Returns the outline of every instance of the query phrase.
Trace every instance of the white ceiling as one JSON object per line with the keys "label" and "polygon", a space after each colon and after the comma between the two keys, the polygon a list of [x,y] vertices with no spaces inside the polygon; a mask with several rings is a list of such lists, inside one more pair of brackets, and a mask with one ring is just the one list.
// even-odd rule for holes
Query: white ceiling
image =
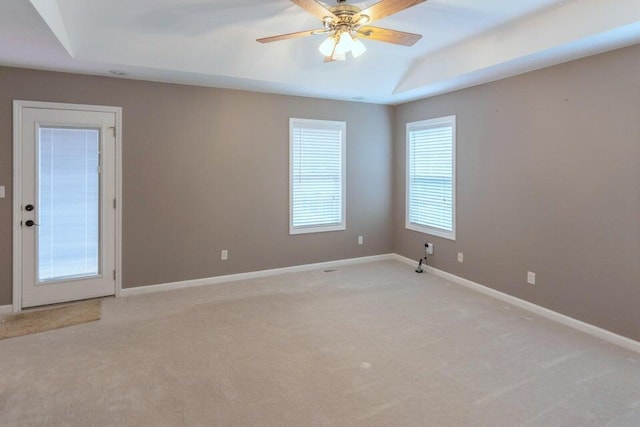
{"label": "white ceiling", "polygon": [[[446,92],[640,42],[640,0],[431,0],[372,24],[377,26],[422,34],[423,38],[412,48],[365,40],[368,51],[361,57],[343,62],[324,63],[317,47],[325,38],[321,35],[266,44],[255,42],[256,38],[322,27],[318,20],[288,0],[7,0],[0,3],[0,65],[5,65],[106,75],[113,69],[125,71],[128,78],[232,88],[319,97],[393,104]],[[377,1],[358,1],[355,5],[365,9]]]}

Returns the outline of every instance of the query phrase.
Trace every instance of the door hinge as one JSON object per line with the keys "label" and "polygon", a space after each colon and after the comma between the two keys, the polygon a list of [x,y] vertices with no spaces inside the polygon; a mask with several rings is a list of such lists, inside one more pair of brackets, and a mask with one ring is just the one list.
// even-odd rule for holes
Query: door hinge
{"label": "door hinge", "polygon": [[114,197],[113,202],[113,208],[116,209],[117,203],[116,204],[116,200]]}
{"label": "door hinge", "polygon": [[113,137],[115,138],[117,136],[116,127],[111,127],[109,128],[113,130]]}
{"label": "door hinge", "polygon": [[113,280],[116,280],[116,270],[113,270]]}

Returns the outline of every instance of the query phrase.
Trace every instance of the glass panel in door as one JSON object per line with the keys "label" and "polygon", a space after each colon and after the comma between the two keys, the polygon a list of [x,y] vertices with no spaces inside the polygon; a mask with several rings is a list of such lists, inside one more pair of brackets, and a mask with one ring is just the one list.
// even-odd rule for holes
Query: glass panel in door
{"label": "glass panel in door", "polygon": [[100,275],[100,129],[65,128],[57,127],[40,127],[37,137],[38,142],[37,149],[38,162],[37,173],[38,202],[37,217],[37,282],[42,283],[79,278],[94,277]]}

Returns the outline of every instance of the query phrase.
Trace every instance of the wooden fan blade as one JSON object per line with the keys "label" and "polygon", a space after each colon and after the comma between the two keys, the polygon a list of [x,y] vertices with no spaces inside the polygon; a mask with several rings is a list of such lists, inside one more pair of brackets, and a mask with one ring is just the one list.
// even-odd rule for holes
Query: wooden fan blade
{"label": "wooden fan blade", "polygon": [[328,31],[324,29],[320,29],[318,30],[311,30],[292,33],[284,34],[263,38],[255,40],[261,43],[266,43],[295,38],[298,38],[323,33]]}
{"label": "wooden fan blade", "polygon": [[330,17],[337,20],[336,16],[322,5],[315,0],[291,0],[291,1],[307,11],[321,20],[322,20],[326,17]]}
{"label": "wooden fan blade", "polygon": [[423,37],[419,34],[417,34],[404,32],[377,27],[370,26],[366,26],[360,28],[357,32],[358,36],[368,39],[390,43],[406,46],[412,46]]}
{"label": "wooden fan blade", "polygon": [[369,23],[399,12],[406,9],[426,1],[427,0],[383,0],[356,14],[353,19],[357,22],[363,15],[369,16],[369,20],[364,22]]}

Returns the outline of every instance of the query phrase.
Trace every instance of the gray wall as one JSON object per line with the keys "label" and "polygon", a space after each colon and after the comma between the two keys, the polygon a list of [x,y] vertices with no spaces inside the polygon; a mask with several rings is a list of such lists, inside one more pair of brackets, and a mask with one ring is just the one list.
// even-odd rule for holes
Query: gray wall
{"label": "gray wall", "polygon": [[[7,197],[0,200],[0,305],[11,303],[12,233],[12,100],[16,99],[123,106],[123,286],[128,287],[169,282],[391,252],[392,136],[392,107],[117,79],[0,67],[0,185],[7,186]],[[292,236],[288,235],[288,129],[290,117],[347,121],[347,231]],[[229,249],[229,261],[220,261],[221,249]],[[357,246],[357,235],[364,235],[364,246]]]}
{"label": "gray wall", "polygon": [[[634,46],[492,83],[400,106],[396,109],[394,152],[394,250],[400,254],[417,259],[423,254],[423,244],[428,241],[435,244],[433,266],[562,313],[635,339],[640,340],[640,78],[640,46]],[[457,115],[458,206],[457,213],[457,242],[450,241],[406,230],[404,226],[405,123],[452,114]],[[526,283],[527,269],[537,274],[535,287]],[[457,252],[464,252],[464,264],[457,263]]]}

